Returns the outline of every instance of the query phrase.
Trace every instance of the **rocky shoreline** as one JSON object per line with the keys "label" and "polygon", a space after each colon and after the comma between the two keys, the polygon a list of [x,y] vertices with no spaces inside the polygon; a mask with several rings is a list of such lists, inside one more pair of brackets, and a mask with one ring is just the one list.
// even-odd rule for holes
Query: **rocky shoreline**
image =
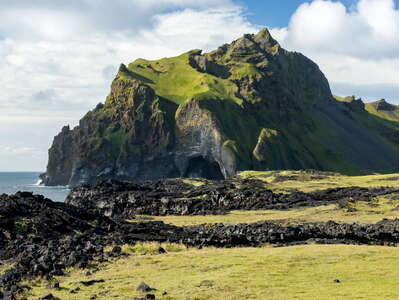
{"label": "rocky shoreline", "polygon": [[[354,197],[358,200],[369,201],[375,196],[398,192],[391,188],[342,188],[308,193],[294,192],[290,194],[277,194],[261,187],[260,182],[251,180],[221,181],[195,187],[182,181],[172,180],[165,180],[143,183],[130,183],[110,181],[91,187],[85,186],[73,190],[66,203],[54,202],[41,196],[25,192],[0,196],[0,261],[11,263],[13,267],[0,276],[0,299],[14,299],[16,294],[27,288],[21,285],[21,281],[40,277],[49,280],[55,276],[63,275],[66,268],[71,267],[86,268],[91,261],[104,262],[110,258],[122,255],[120,245],[148,241],[179,243],[192,247],[227,247],[260,246],[266,243],[282,246],[300,244],[311,242],[333,244],[342,243],[346,244],[395,245],[399,240],[399,220],[384,220],[376,224],[367,225],[353,224],[339,224],[334,222],[297,224],[291,225],[276,221],[261,222],[250,224],[227,225],[221,224],[178,227],[155,221],[147,222],[126,222],[125,218],[134,218],[134,214],[178,214],[185,215],[226,213],[229,209],[263,209],[267,208],[286,209],[294,207],[313,206],[328,203],[344,203]],[[112,248],[110,252],[104,251],[105,247]]]}

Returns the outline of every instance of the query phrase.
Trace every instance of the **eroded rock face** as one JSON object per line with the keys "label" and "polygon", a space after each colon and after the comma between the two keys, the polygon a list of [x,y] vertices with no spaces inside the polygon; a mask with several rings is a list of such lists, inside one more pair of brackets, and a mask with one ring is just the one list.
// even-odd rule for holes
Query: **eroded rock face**
{"label": "eroded rock face", "polygon": [[316,64],[301,54],[283,50],[266,29],[255,35],[248,34],[211,52],[192,51],[177,57],[154,61],[138,60],[126,66],[122,64],[111,86],[111,91],[105,102],[86,114],[76,128],[64,127],[60,134],[56,136],[50,149],[47,172],[41,176],[46,185],[65,185],[76,186],[95,183],[107,179],[130,180],[138,181],[163,178],[186,177],[202,177],[212,179],[231,178],[238,170],[315,169],[352,173],[393,171],[399,168],[399,153],[394,145],[398,140],[390,138],[392,128],[369,117],[362,101],[355,101],[342,103],[334,100],[327,80]]}
{"label": "eroded rock face", "polygon": [[176,113],[176,151],[175,162],[178,167],[180,176],[185,177],[199,177],[211,179],[219,179],[228,178],[234,175],[236,171],[235,158],[235,154],[227,149],[223,149],[223,144],[226,140],[223,134],[223,131],[216,117],[210,112],[201,107],[200,101],[196,100],[192,100],[180,106]]}

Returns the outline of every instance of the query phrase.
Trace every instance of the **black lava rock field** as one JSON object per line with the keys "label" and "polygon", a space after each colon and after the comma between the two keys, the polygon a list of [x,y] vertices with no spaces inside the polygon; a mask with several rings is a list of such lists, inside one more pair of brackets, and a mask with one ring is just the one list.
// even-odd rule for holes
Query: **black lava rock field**
{"label": "black lava rock field", "polygon": [[[14,299],[14,295],[27,287],[21,285],[20,281],[41,277],[47,279],[64,274],[65,269],[69,267],[86,268],[91,261],[104,262],[110,258],[122,255],[120,245],[148,241],[181,243],[193,247],[213,246],[218,247],[259,246],[265,243],[269,243],[281,246],[308,242],[358,244],[393,245],[399,242],[399,220],[385,220],[373,225],[341,224],[333,222],[288,225],[275,221],[261,222],[249,224],[226,225],[222,224],[181,227],[169,225],[159,221],[141,222],[127,222],[126,218],[134,218],[135,214],[171,215],[222,214],[232,209],[248,210],[277,208],[282,209],[297,207],[321,205],[327,203],[338,203],[354,197],[363,201],[369,201],[375,196],[398,192],[391,188],[368,189],[364,188],[340,188],[308,193],[277,194],[263,188],[255,181],[241,181],[238,188],[237,182],[222,181],[198,187],[194,187],[177,180],[165,180],[132,184],[114,181],[105,182],[92,187],[86,186],[73,190],[65,203],[54,202],[41,196],[25,192],[0,196],[0,261],[11,263],[13,267],[0,276],[0,299]],[[107,252],[103,249],[110,246],[113,250]]]}

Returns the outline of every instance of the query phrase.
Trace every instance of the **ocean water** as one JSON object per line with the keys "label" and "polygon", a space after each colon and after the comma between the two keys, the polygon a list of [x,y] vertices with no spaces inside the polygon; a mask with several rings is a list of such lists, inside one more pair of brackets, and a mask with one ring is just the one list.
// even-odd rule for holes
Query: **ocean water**
{"label": "ocean water", "polygon": [[68,194],[70,190],[65,186],[53,187],[46,187],[39,184],[40,182],[39,178],[40,172],[0,172],[0,194],[14,194],[19,191],[25,191],[32,192],[35,194],[39,194],[43,195],[51,200],[60,202],[64,201]]}

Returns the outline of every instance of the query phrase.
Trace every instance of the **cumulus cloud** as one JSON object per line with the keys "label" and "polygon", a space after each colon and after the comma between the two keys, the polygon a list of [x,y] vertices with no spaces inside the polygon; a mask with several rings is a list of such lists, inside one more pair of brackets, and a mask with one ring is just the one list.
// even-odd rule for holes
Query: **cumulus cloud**
{"label": "cumulus cloud", "polygon": [[190,8],[195,9],[230,9],[236,6],[229,0],[134,0],[115,0],[111,1],[83,0],[70,1],[58,0],[1,0],[0,5],[0,20],[2,20],[1,32],[6,36],[14,36],[23,39],[36,40],[42,38],[56,40],[61,40],[67,38],[75,38],[79,35],[86,34],[93,34],[93,32],[103,32],[122,31],[137,32],[142,29],[153,25],[151,19],[153,15],[172,11],[178,9]]}
{"label": "cumulus cloud", "polygon": [[349,10],[340,2],[336,2],[324,0],[317,0],[310,3],[305,3],[300,6],[292,17],[282,41],[290,46],[294,46],[306,51],[310,49],[314,52],[324,52],[340,54],[346,54],[369,59],[372,58],[399,57],[399,31],[399,12],[395,9],[394,0],[360,0],[354,8]]}
{"label": "cumulus cloud", "polygon": [[[317,0],[301,5],[292,16],[288,27],[272,30],[276,37],[283,45],[289,49],[302,52],[317,62],[326,74],[331,83],[333,88],[351,85],[362,94],[361,85],[366,90],[368,86],[390,86],[399,85],[399,12],[395,6],[394,0],[360,0],[349,9],[339,1]],[[399,103],[399,95],[395,95],[392,100]],[[379,89],[382,93],[379,97],[385,97],[384,93]],[[365,92],[365,96],[370,94]]]}

